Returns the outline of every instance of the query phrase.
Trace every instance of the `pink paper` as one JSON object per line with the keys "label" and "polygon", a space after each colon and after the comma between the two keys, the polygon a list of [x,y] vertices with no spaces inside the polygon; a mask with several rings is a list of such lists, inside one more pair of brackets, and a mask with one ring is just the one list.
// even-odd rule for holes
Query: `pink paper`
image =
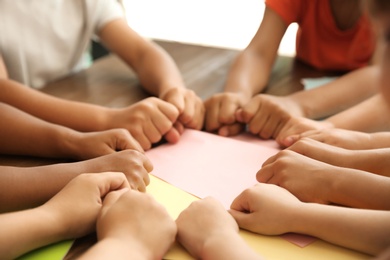
{"label": "pink paper", "polygon": [[[234,138],[223,137],[210,133],[194,130],[186,129],[180,140],[177,144],[164,144],[150,150],[146,153],[154,165],[153,175],[197,197],[202,198],[209,196],[214,197],[220,201],[226,209],[229,209],[232,202],[241,192],[257,183],[256,174],[261,167],[264,161],[279,151],[278,144],[274,141],[265,141],[253,136],[249,134],[243,134]],[[284,238],[293,243],[302,247],[314,241],[311,237],[294,234],[294,235],[285,235]]]}
{"label": "pink paper", "polygon": [[186,130],[177,144],[164,144],[147,152],[147,155],[153,163],[154,167],[152,174],[183,190],[201,198],[212,196],[220,200],[226,209],[230,209],[230,205],[234,198],[247,188],[252,186],[257,183],[256,174],[264,161],[272,155],[276,154],[278,150],[274,148],[263,147],[246,142],[231,139],[204,132],[193,130]]}

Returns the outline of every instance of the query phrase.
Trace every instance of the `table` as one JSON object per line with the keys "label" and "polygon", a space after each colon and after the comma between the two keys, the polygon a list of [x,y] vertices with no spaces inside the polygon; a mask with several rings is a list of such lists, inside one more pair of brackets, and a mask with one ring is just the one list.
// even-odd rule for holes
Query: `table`
{"label": "table", "polygon": [[[140,86],[136,76],[128,66],[114,55],[109,55],[98,60],[88,69],[47,85],[42,91],[49,94],[67,99],[91,103],[111,107],[124,107],[149,96]],[[171,55],[177,64],[182,74],[187,87],[193,90],[203,99],[223,90],[223,85],[229,68],[238,51],[204,46],[200,46],[175,42],[155,41]],[[241,231],[241,235],[262,255],[269,259],[279,259],[285,257],[292,259],[312,259],[314,255],[316,259],[366,259],[370,257],[363,254],[332,245],[322,241],[317,241],[307,247],[302,249],[278,237],[271,237],[256,235],[249,232]],[[278,57],[272,73],[269,85],[266,89],[266,93],[277,95],[285,95],[303,89],[300,79],[306,77],[319,77],[324,76],[323,72],[315,71],[308,66],[290,57]],[[163,204],[174,196],[180,199],[175,208],[168,209],[174,218],[192,201],[196,200],[196,198],[152,176],[148,191],[152,194],[166,194],[158,199]],[[0,164],[4,165],[25,166],[33,166],[59,162],[62,160],[57,160],[17,156],[0,156]],[[65,259],[73,259],[89,247],[94,241],[94,235],[78,239],[68,254]],[[170,259],[179,258],[189,258],[189,256],[177,243],[166,256]],[[253,244],[253,236],[256,236],[256,241],[262,245]]]}

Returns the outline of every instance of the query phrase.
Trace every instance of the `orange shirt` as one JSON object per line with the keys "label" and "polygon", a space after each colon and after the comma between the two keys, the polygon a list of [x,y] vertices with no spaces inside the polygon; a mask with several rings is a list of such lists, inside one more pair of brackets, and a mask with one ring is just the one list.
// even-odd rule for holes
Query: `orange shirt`
{"label": "orange shirt", "polygon": [[320,70],[343,71],[350,71],[364,66],[368,64],[373,54],[375,47],[375,38],[368,17],[363,14],[353,28],[346,30],[340,30],[337,26],[332,13],[329,0],[266,0],[266,6],[276,12],[287,25],[296,22],[299,26],[297,34],[296,46],[297,58]]}

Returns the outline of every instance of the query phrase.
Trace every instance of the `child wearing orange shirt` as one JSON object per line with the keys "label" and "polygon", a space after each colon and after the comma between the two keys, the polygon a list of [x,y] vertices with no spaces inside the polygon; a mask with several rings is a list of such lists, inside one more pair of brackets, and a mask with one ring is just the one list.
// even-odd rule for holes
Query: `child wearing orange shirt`
{"label": "child wearing orange shirt", "polygon": [[[370,68],[364,68],[369,64],[375,49],[375,38],[372,32],[369,20],[361,7],[361,1],[357,0],[340,1],[328,0],[266,0],[266,8],[262,22],[256,34],[248,46],[238,56],[229,72],[223,93],[217,94],[206,101],[206,119],[205,126],[207,131],[215,131],[224,136],[234,135],[240,132],[243,128],[241,123],[248,124],[250,132],[264,138],[273,138],[290,114],[312,118],[322,117],[339,112],[364,100],[375,93],[375,88],[363,83],[370,79],[375,72]],[[258,93],[262,92],[266,86],[275,60],[280,42],[289,25],[294,22],[298,22],[299,27],[296,46],[297,50],[296,58],[319,70],[347,72],[362,68],[361,75],[350,77],[348,83],[335,81],[335,86],[311,90],[299,93],[300,97],[277,97]],[[328,99],[323,99],[324,95],[333,95]]]}

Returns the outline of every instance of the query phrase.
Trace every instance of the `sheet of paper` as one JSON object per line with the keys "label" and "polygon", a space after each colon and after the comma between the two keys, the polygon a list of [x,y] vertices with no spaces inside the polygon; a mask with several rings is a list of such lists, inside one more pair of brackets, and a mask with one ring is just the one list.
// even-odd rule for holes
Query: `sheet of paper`
{"label": "sheet of paper", "polygon": [[264,147],[246,142],[231,139],[204,132],[192,130],[186,130],[177,144],[166,144],[148,151],[147,155],[153,163],[154,167],[152,174],[200,198],[212,196],[220,200],[224,206],[228,209],[233,199],[245,189],[252,186],[257,183],[256,178],[256,174],[265,160],[279,151],[274,148]]}
{"label": "sheet of paper", "polygon": [[[204,198],[208,196],[212,196],[216,198],[224,205],[226,209],[229,209],[232,202],[243,190],[256,184],[256,174],[265,160],[279,151],[275,142],[263,141],[247,134],[234,138],[221,137],[214,134],[193,130],[186,130],[177,144],[164,144],[151,150],[147,151],[147,155],[151,160],[154,166],[153,175],[199,198]],[[299,235],[282,237],[295,244],[302,247],[307,245],[314,241],[314,238]]]}

